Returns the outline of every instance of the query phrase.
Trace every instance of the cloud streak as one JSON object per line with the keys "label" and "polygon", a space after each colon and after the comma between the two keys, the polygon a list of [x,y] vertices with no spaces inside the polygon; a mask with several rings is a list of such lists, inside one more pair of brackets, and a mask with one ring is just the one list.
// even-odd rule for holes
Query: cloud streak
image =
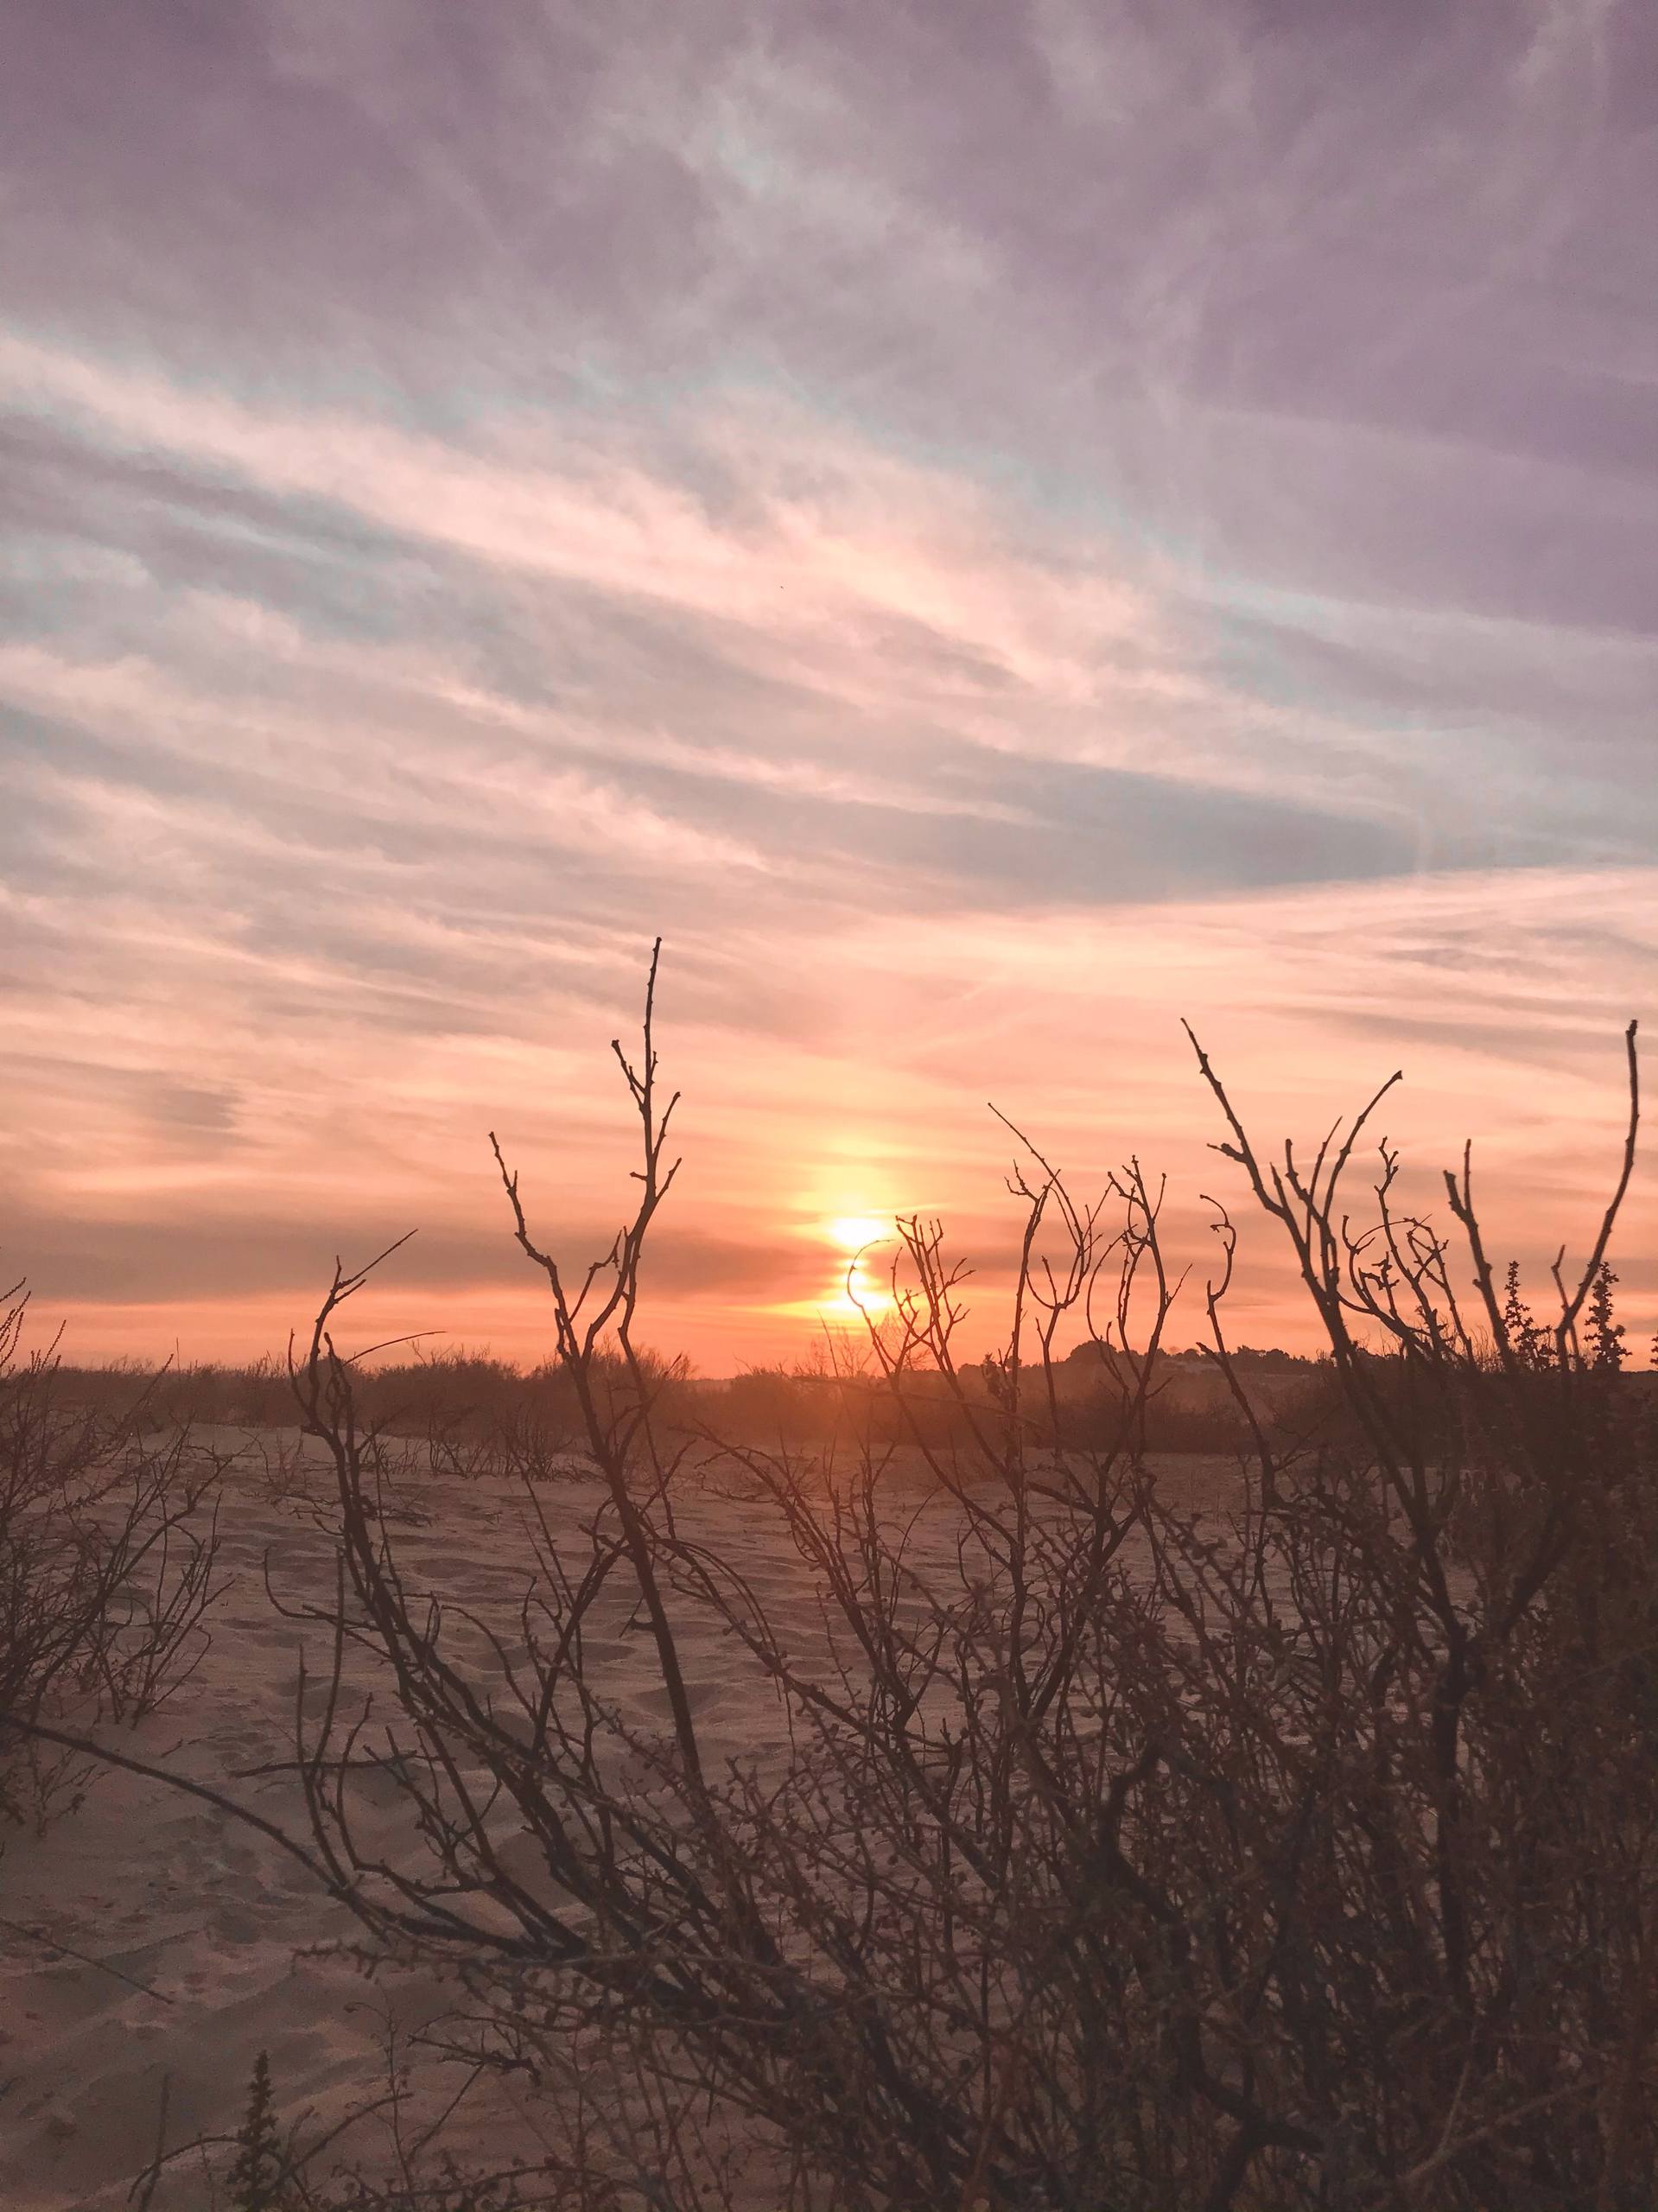
{"label": "cloud streak", "polygon": [[[11,281],[0,335],[0,710],[10,1254],[93,1341],[251,1350],[308,1294],[309,1252],[429,1225],[414,1304],[445,1292],[464,1331],[531,1347],[534,1309],[478,1238],[494,1206],[480,1132],[510,1124],[558,1227],[594,1236],[626,1190],[606,1059],[658,930],[692,1148],[660,1325],[714,1364],[789,1344],[826,1217],[912,1204],[949,1210],[1001,1267],[1002,1135],[975,1103],[988,1090],[1094,1173],[1135,1143],[1179,1174],[1183,1231],[1201,1249],[1208,1122],[1173,1019],[1200,1020],[1272,1130],[1323,1124],[1402,1056],[1416,1080],[1401,1110],[1429,1156],[1490,1130],[1492,1190],[1528,1256],[1570,1230],[1617,1111],[1616,1033],[1650,999],[1658,801],[1649,711],[1658,671],[1658,295],[1651,19],[1636,5],[1130,11],[1051,0],[962,16],[948,6],[497,10],[270,0],[208,18],[181,6],[25,11],[0,92]],[[1262,1262],[1259,1327],[1282,1325],[1282,1282]]]}

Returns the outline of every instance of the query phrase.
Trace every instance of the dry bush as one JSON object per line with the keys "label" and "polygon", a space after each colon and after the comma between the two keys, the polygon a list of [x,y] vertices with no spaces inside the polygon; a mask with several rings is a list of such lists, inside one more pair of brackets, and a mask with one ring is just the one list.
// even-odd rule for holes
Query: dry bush
{"label": "dry bush", "polygon": [[[1523,1344],[1495,1293],[1465,1163],[1445,1187],[1457,1243],[1401,1211],[1385,1143],[1366,1230],[1350,1229],[1344,1187],[1373,1104],[1304,1166],[1261,1159],[1201,1052],[1232,1164],[1289,1244],[1325,1337],[1340,1419],[1289,1446],[1270,1433],[1226,1346],[1234,1232],[1217,1208],[1223,1262],[1206,1294],[1211,1351],[1252,1455],[1231,1524],[1210,1528],[1162,1502],[1146,1447],[1175,1283],[1158,1230],[1160,1196],[1133,1161],[1088,1205],[1029,1147],[1014,1184],[1028,1223],[1007,1351],[974,1382],[956,1359],[961,1278],[934,1224],[905,1222],[897,1321],[871,1340],[899,1426],[960,1520],[953,1568],[922,1572],[873,1445],[831,1471],[787,1449],[735,1448],[756,1510],[812,1572],[817,1619],[775,1621],[688,1514],[685,1447],[657,1420],[661,1382],[632,1352],[642,1255],[672,1178],[648,1000],[642,1065],[619,1058],[643,1135],[638,1209],[606,1258],[575,1284],[535,1241],[515,1178],[501,1168],[521,1247],[548,1283],[557,1351],[605,1501],[583,1530],[541,1524],[537,1582],[511,1621],[469,1620],[409,1581],[378,1508],[372,1449],[331,1323],[364,1276],[338,1274],[296,1378],[306,1425],[333,1461],[344,1577],[327,1713],[301,1752],[316,1852],[332,1886],[385,1943],[448,1961],[465,1980],[483,2054],[549,2082],[585,2068],[581,2127],[563,2138],[557,2187],[594,2204],[718,2202],[744,2174],[799,2206],[1646,2209],[1658,2190],[1658,1793],[1653,1661],[1658,1505],[1646,1403],[1579,1338],[1635,1151],[1634,1029],[1629,1155],[1586,1270]],[[776,1754],[715,1762],[700,1731],[686,1640],[700,1621],[747,1655],[757,1700],[783,1716]],[[1064,1327],[1095,1313],[1111,1418],[1079,1449],[1064,1420],[1054,1345]],[[652,1732],[624,1719],[589,1649],[629,1629],[649,1641],[666,1720]],[[392,1861],[358,1846],[353,1777],[366,1758],[406,1803],[408,1849]],[[380,1735],[343,1688],[346,1652],[391,1685],[396,1723]],[[916,1414],[918,1380],[952,1413],[943,1436]]]}
{"label": "dry bush", "polygon": [[268,1357],[244,1364],[119,1360],[100,1367],[86,1367],[63,1361],[57,1370],[59,1400],[109,1421],[122,1421],[135,1404],[142,1404],[149,1427],[156,1432],[175,1432],[181,1428],[223,1426],[256,1429],[292,1422],[292,1398],[285,1363]]}
{"label": "dry bush", "polygon": [[[487,1354],[448,1347],[358,1367],[354,1386],[360,1418],[388,1443],[401,1442],[404,1463],[446,1479],[467,1481],[500,1471],[543,1482],[565,1472],[570,1453],[584,1448],[581,1406],[562,1363],[554,1361],[525,1371]],[[154,1428],[232,1427],[255,1432],[254,1459],[264,1454],[276,1495],[296,1494],[304,1486],[269,1433],[290,1428],[295,1416],[293,1388],[287,1362],[262,1359],[240,1367],[211,1363],[150,1365],[121,1361],[103,1368],[60,1367],[56,1376],[59,1399],[90,1416],[115,1420],[137,1400]],[[653,1376],[658,1423],[688,1431],[702,1425],[705,1412],[685,1363],[641,1351],[638,1358]],[[601,1351],[594,1362],[594,1389],[632,1389],[623,1363]]]}
{"label": "dry bush", "polygon": [[[407,1366],[378,1370],[361,1398],[361,1412],[383,1436],[421,1440],[433,1473],[458,1480],[502,1473],[536,1483],[569,1472],[572,1456],[585,1454],[587,1429],[581,1400],[562,1363],[545,1364],[524,1373],[488,1359],[441,1354]],[[651,1395],[659,1426],[685,1433],[696,1425],[697,1408],[689,1393],[688,1364],[640,1350],[636,1366]],[[619,1357],[600,1351],[592,1364],[589,1395],[602,1410],[633,1397],[635,1376]]]}
{"label": "dry bush", "polygon": [[[600,1503],[555,1522],[534,1484],[535,1578],[515,1610],[474,1617],[410,1579],[384,1501],[382,1440],[333,1323],[367,1274],[338,1272],[293,1382],[334,1481],[340,1603],[314,1611],[334,1659],[299,1751],[315,1867],[382,1950],[448,1964],[466,1993],[456,2049],[542,2086],[539,2202],[605,2209],[764,2201],[788,2207],[1350,2212],[1644,2212],[1658,2197],[1658,1503],[1650,1400],[1608,1355],[1607,1254],[1639,1123],[1632,1026],[1629,1140],[1619,1183],[1581,1274],[1563,1273],[1547,1326],[1497,1293],[1464,1162],[1445,1182],[1448,1232],[1407,1211],[1385,1141],[1362,1229],[1347,1200],[1356,1147],[1383,1094],[1306,1162],[1259,1154],[1201,1050],[1230,1167],[1291,1251],[1329,1351],[1304,1421],[1267,1421],[1224,1326],[1236,1234],[1219,1206],[1208,1348],[1248,1446],[1234,1514],[1205,1522],[1164,1494],[1149,1445],[1178,1279],[1162,1246],[1159,1191],[1132,1160],[1087,1203],[1024,1141],[1013,1185],[1027,1224],[1005,1351],[988,1363],[958,1359],[962,1274],[933,1223],[903,1223],[895,1320],[871,1336],[871,1362],[925,1496],[893,1483],[893,1446],[855,1436],[835,1454],[738,1444],[747,1519],[807,1569],[816,1605],[773,1618],[696,1510],[698,1452],[672,1421],[673,1382],[634,1349],[642,1260],[674,1173],[652,1033],[653,960],[641,1062],[618,1053],[642,1136],[636,1210],[605,1257],[575,1277],[537,1241],[515,1177],[501,1165],[518,1243],[547,1283],[559,1371]],[[693,1653],[711,1640],[746,1661],[761,1739],[749,1756],[717,1758],[700,1719]],[[1084,1321],[1100,1357],[1089,1434],[1069,1424],[1057,1344]],[[650,1652],[663,1724],[630,1719],[607,1671],[626,1638]],[[366,1783],[404,1812],[398,1847],[370,1846],[358,1816]],[[918,1504],[954,1516],[954,1548],[917,1549]]]}
{"label": "dry bush", "polygon": [[[207,1646],[203,1618],[218,1593],[216,1490],[223,1463],[195,1449],[187,1431],[156,1436],[143,1397],[110,1417],[93,1412],[66,1389],[54,1349],[23,1350],[27,1300],[20,1287],[0,1301],[0,1719],[29,1724],[54,1711],[135,1723],[162,1706],[194,1672]],[[74,1791],[84,1768],[16,1726],[0,1739],[0,1821],[41,1821]]]}

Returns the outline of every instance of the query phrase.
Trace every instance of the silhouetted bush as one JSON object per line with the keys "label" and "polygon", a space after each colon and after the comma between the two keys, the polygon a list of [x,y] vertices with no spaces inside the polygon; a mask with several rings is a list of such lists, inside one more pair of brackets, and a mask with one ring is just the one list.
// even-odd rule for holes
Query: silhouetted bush
{"label": "silhouetted bush", "polygon": [[[1314,1369],[1241,1361],[1225,1331],[1236,1235],[1219,1208],[1207,1341],[1242,1448],[1233,1512],[1204,1519],[1163,1492],[1152,1437],[1217,1414],[1164,1348],[1175,1294],[1154,1187],[1134,1160],[1085,1202],[1032,1149],[1014,1182],[1027,1225],[1007,1344],[988,1361],[958,1357],[962,1276],[936,1223],[905,1219],[893,1311],[870,1338],[868,1375],[817,1401],[823,1378],[743,1377],[727,1395],[749,1432],[834,1411],[833,1447],[738,1440],[725,1454],[756,1525],[806,1567],[814,1603],[781,1618],[690,1513],[697,1472],[681,1376],[635,1350],[642,1255],[672,1179],[648,993],[641,1064],[618,1053],[642,1136],[636,1210],[602,1262],[569,1275],[534,1237],[515,1175],[500,1166],[517,1239],[547,1284],[558,1365],[549,1434],[569,1415],[602,1501],[562,1522],[537,1516],[534,1586],[500,1619],[469,1615],[414,1581],[388,1526],[370,1383],[334,1349],[334,1319],[367,1275],[337,1272],[295,1378],[302,1425],[332,1469],[340,1599],[310,1609],[335,1668],[297,1751],[317,1872],[378,1942],[454,1971],[477,2056],[545,2087],[537,2202],[610,2209],[765,2201],[838,2212],[1645,2212],[1657,2200],[1658,1502],[1652,1397],[1623,1372],[1607,1257],[1639,1127],[1634,1025],[1623,1170],[1587,1258],[1544,1323],[1497,1290],[1464,1163],[1444,1182],[1449,1231],[1401,1210],[1386,1142],[1363,1224],[1347,1195],[1356,1145],[1388,1088],[1307,1163],[1260,1154],[1201,1049],[1228,1160],[1289,1249],[1327,1352]],[[733,1757],[707,1727],[685,1655],[696,1628],[779,1717],[774,1747]],[[953,1565],[920,1567],[875,1409],[953,1516]],[[608,1690],[607,1653],[651,1653],[662,1726],[632,1723]],[[1106,1317],[1076,1363],[1055,1348],[1095,1313]],[[377,1789],[370,1834],[356,1821],[365,1766]]]}
{"label": "silhouetted bush", "polygon": [[[217,1521],[213,1500],[222,1463],[196,1450],[186,1431],[157,1439],[141,1399],[112,1415],[94,1412],[66,1389],[54,1349],[23,1350],[27,1302],[20,1286],[0,1300],[0,1719],[29,1724],[62,1710],[131,1723],[156,1710],[189,1677],[206,1646],[203,1618],[216,1595]],[[0,1732],[0,1822],[42,1821],[54,1807],[73,1795],[84,1768],[16,1728]]]}
{"label": "silhouetted bush", "polygon": [[[956,1579],[918,1574],[873,1440],[840,1464],[749,1443],[731,1454],[821,1596],[820,1621],[776,1620],[673,1506],[685,1462],[656,1419],[664,1383],[632,1355],[641,1253],[670,1179],[648,1010],[643,1066],[623,1064],[644,1137],[637,1216],[580,1293],[536,1243],[505,1166],[519,1242],[549,1282],[559,1352],[608,1502],[580,1536],[546,1535],[513,1658],[486,1688],[452,1654],[444,1614],[409,1582],[381,1528],[351,1371],[331,1351],[331,1318],[363,1277],[337,1277],[299,1380],[305,1423],[334,1466],[351,1633],[382,1655],[399,1720],[382,1773],[405,1797],[407,1849],[395,1868],[355,1840],[342,1732],[302,1748],[315,1847],[334,1889],[385,1940],[454,1963],[502,2064],[578,2063],[619,2084],[610,2137],[569,2144],[560,2184],[594,2202],[701,2202],[740,2148],[788,2203],[855,2206],[1462,2208],[1644,2212],[1658,2190],[1652,1900],[1658,1889],[1658,1770],[1651,1734],[1658,1506],[1649,1419],[1612,1361],[1579,1338],[1634,1155],[1635,1088],[1624,1172],[1584,1273],[1549,1327],[1521,1343],[1496,1294],[1465,1170],[1445,1188],[1460,1247],[1397,1211],[1385,1145],[1369,1227],[1351,1228],[1342,1182],[1372,1107],[1310,1167],[1261,1160],[1201,1052],[1236,1166],[1290,1247],[1330,1350],[1294,1419],[1268,1422],[1224,1336],[1233,1233],[1207,1297],[1211,1352],[1248,1456],[1230,1526],[1205,1525],[1162,1501],[1149,1446],[1172,1294],[1153,1190],[1133,1162],[1088,1206],[1033,1154],[1018,1326],[998,1359],[958,1366],[959,1280],[935,1224],[903,1222],[906,1279],[871,1352],[892,1420],[961,1516]],[[682,1638],[699,1616],[743,1654],[789,1722],[780,1766],[712,1758],[688,1681]],[[628,1621],[651,1641],[667,1720],[656,1737],[620,1719],[586,1643]],[[1100,1307],[1098,1393],[1070,1402],[1052,1351],[1062,1325]],[[769,1375],[738,1387],[753,1425],[792,1418],[792,1392]]]}

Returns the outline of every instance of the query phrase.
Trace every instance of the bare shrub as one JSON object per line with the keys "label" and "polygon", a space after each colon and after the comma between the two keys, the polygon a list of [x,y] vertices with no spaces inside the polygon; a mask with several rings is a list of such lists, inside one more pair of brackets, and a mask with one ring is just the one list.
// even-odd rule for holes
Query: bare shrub
{"label": "bare shrub", "polygon": [[[903,1222],[895,1320],[871,1338],[895,1420],[956,1523],[952,1566],[921,1567],[888,1448],[866,1442],[840,1459],[741,1445],[730,1456],[816,1592],[813,1617],[774,1620],[695,1519],[687,1446],[658,1419],[664,1384],[633,1348],[642,1257],[673,1174],[648,995],[642,1062],[617,1052],[642,1133],[637,1209],[605,1258],[574,1280],[535,1239],[515,1176],[501,1163],[518,1243],[548,1284],[558,1357],[603,1501],[581,1529],[539,1524],[536,1582],[509,1619],[470,1618],[410,1582],[378,1506],[373,1451],[333,1319],[365,1277],[338,1272],[295,1378],[304,1423],[334,1466],[343,1581],[325,1718],[301,1751],[314,1846],[333,1887],[385,1943],[448,1961],[465,1981],[481,2053],[549,2082],[586,2068],[582,2129],[564,2138],[561,2186],[593,2202],[718,2201],[740,2171],[801,2206],[1646,2208],[1658,2189],[1654,1637],[1658,1504],[1645,1404],[1579,1334],[1633,1160],[1637,1115],[1632,1027],[1629,1150],[1587,1267],[1523,1343],[1496,1293],[1465,1160],[1445,1187],[1456,1242],[1399,1205],[1396,1158],[1383,1143],[1368,1227],[1350,1227],[1344,1187],[1380,1097],[1304,1164],[1259,1155],[1202,1051],[1229,1160],[1289,1244],[1324,1336],[1337,1409],[1299,1441],[1271,1433],[1226,1341],[1235,1230],[1217,1206],[1222,1262],[1205,1294],[1210,1348],[1249,1453],[1230,1521],[1210,1525],[1162,1498],[1147,1444],[1177,1283],[1159,1231],[1160,1193],[1132,1160],[1088,1204],[1028,1146],[1013,1183],[1027,1222],[1007,1345],[988,1368],[958,1359],[962,1274],[935,1224]],[[686,1638],[700,1622],[741,1652],[780,1720],[772,1749],[716,1761],[701,1728]],[[632,1630],[651,1651],[665,1722],[649,1732],[623,1717],[590,1650]],[[1084,1320],[1109,1382],[1085,1439],[1064,1419],[1056,1343]],[[353,1794],[365,1758],[403,1796],[407,1848],[391,1859],[359,1842]],[[390,1686],[396,1724],[378,1736],[346,1688],[345,1654]]]}
{"label": "bare shrub", "polygon": [[135,1403],[143,1403],[149,1427],[158,1432],[219,1425],[256,1429],[291,1421],[292,1404],[285,1363],[266,1356],[246,1363],[156,1362],[123,1359],[96,1368],[60,1361],[56,1373],[59,1400],[114,1423],[123,1421]]}
{"label": "bare shrub", "polygon": [[[0,1301],[0,1718],[27,1724],[55,1709],[133,1724],[158,1709],[192,1675],[207,1645],[203,1618],[218,1593],[216,1489],[224,1463],[196,1449],[186,1430],[156,1437],[143,1398],[107,1418],[65,1396],[55,1348],[23,1350],[27,1301],[20,1286]],[[0,1741],[0,1818],[39,1822],[73,1794],[85,1769],[15,1726]]]}
{"label": "bare shrub", "polygon": [[[404,1457],[442,1479],[468,1481],[504,1469],[537,1480],[555,1479],[583,1435],[580,1404],[562,1364],[556,1360],[524,1370],[482,1351],[417,1344],[411,1356],[358,1365],[353,1382],[361,1418],[383,1437],[416,1447]],[[269,1437],[294,1422],[294,1397],[287,1363],[262,1358],[241,1367],[209,1363],[182,1365],[118,1362],[104,1368],[59,1367],[56,1385],[59,1402],[91,1416],[118,1421],[130,1405],[141,1401],[154,1428],[240,1427],[253,1433],[253,1457],[264,1453],[279,1481],[289,1472],[282,1451]],[[701,1424],[704,1410],[685,1363],[641,1351],[638,1359],[655,1376],[658,1422],[688,1430]],[[594,1362],[594,1389],[632,1388],[621,1363],[601,1350]]]}
{"label": "bare shrub", "polygon": [[[1276,2212],[1643,2212],[1658,2196],[1658,1502],[1650,1396],[1622,1370],[1607,1255],[1639,1128],[1633,1025],[1628,1141],[1618,1184],[1580,1272],[1558,1266],[1550,1319],[1497,1293],[1466,1156],[1444,1182],[1446,1230],[1407,1208],[1385,1141],[1362,1226],[1348,1202],[1356,1148],[1388,1086],[1312,1157],[1261,1155],[1201,1049],[1230,1168],[1290,1249],[1328,1351],[1308,1400],[1279,1420],[1228,1343],[1225,1314],[1237,1237],[1219,1205],[1207,1349],[1247,1446],[1232,1512],[1207,1520],[1166,1492],[1150,1443],[1180,1276],[1164,1249],[1160,1187],[1132,1160],[1087,1200],[1023,1140],[1013,1185],[1026,1224],[1006,1344],[988,1363],[961,1354],[963,1274],[935,1223],[902,1221],[891,1317],[869,1341],[892,1430],[926,1481],[899,1483],[896,1446],[854,1433],[830,1451],[740,1442],[727,1452],[750,1515],[804,1570],[810,1603],[769,1611],[697,1505],[702,1447],[673,1421],[674,1378],[635,1344],[643,1259],[675,1172],[653,1037],[654,959],[639,1065],[616,1050],[641,1135],[635,1210],[606,1255],[574,1275],[537,1239],[515,1175],[500,1163],[517,1240],[548,1287],[560,1380],[599,1503],[555,1519],[533,1482],[534,1575],[513,1606],[472,1614],[412,1580],[384,1501],[383,1438],[334,1325],[368,1272],[338,1269],[292,1382],[335,1485],[339,1603],[314,1609],[333,1659],[298,1749],[314,1865],[381,1950],[448,1964],[465,1993],[456,2047],[544,2089],[537,2201],[594,2208],[766,2201],[804,2208],[1274,2208]],[[772,1739],[722,1757],[702,1721],[695,1654],[711,1640],[742,1657]],[[662,1724],[631,1719],[607,1672],[628,1638],[651,1654]],[[1058,1345],[1080,1326],[1099,1366],[1084,1428],[1070,1418]],[[947,1515],[947,1544],[918,1545],[922,1513]]]}

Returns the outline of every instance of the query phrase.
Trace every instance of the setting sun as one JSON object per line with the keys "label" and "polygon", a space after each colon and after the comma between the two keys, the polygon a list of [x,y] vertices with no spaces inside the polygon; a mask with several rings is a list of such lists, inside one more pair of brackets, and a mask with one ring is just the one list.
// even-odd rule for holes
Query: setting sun
{"label": "setting sun", "polygon": [[843,1251],[856,1252],[869,1245],[891,1237],[894,1232],[891,1219],[870,1214],[849,1214],[833,1218],[824,1224],[824,1233],[828,1239]]}
{"label": "setting sun", "polygon": [[838,1321],[853,1321],[886,1313],[893,1304],[891,1292],[879,1279],[871,1275],[861,1263],[855,1263],[836,1278],[830,1295],[816,1305],[816,1311],[821,1316]]}
{"label": "setting sun", "polygon": [[867,1211],[851,1211],[816,1220],[804,1227],[802,1233],[832,1248],[834,1255],[828,1262],[828,1276],[822,1295],[786,1301],[769,1309],[778,1314],[808,1320],[815,1325],[826,1322],[842,1325],[861,1325],[868,1317],[886,1314],[893,1302],[886,1281],[891,1254],[868,1249],[897,1244],[893,1217]]}

